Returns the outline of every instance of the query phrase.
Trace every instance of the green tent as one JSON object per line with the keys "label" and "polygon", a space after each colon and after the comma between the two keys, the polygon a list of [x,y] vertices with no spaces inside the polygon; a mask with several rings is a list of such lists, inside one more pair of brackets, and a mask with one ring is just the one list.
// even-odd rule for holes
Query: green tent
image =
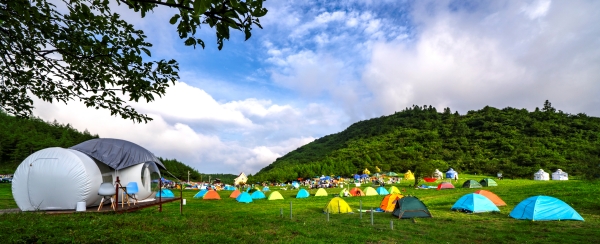
{"label": "green tent", "polygon": [[498,186],[497,182],[494,180],[490,178],[485,178],[480,181],[480,184],[483,186],[489,187],[494,186]]}
{"label": "green tent", "polygon": [[365,193],[365,196],[375,196],[379,195],[376,190],[372,187],[366,187],[363,192]]}
{"label": "green tent", "polygon": [[474,180],[467,180],[467,181],[463,183],[463,188],[480,188],[483,186],[480,183]]}
{"label": "green tent", "polygon": [[396,206],[392,214],[397,217],[405,219],[408,218],[431,218],[432,216],[428,209],[423,202],[422,202],[417,198],[413,196],[405,196],[397,201]]}

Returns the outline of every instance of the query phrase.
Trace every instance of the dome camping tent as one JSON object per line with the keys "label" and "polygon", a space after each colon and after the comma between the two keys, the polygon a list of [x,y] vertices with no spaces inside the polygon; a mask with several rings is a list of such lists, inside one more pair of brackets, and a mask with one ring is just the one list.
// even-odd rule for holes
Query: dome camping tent
{"label": "dome camping tent", "polygon": [[174,198],[175,196],[173,192],[171,190],[167,189],[162,189],[162,190],[156,193],[155,197],[158,198]]}
{"label": "dome camping tent", "polygon": [[396,203],[395,209],[392,214],[400,218],[431,218],[432,216],[425,204],[417,198],[413,196],[406,196],[399,199]]}
{"label": "dome camping tent", "polygon": [[448,182],[443,182],[439,184],[438,183],[437,190],[448,189],[453,189],[455,188],[454,185]]}
{"label": "dome camping tent", "polygon": [[542,180],[546,181],[549,180],[549,174],[542,169],[541,169],[534,173],[534,180]]}
{"label": "dome camping tent", "polygon": [[356,187],[352,189],[351,189],[349,193],[351,194],[349,195],[356,196],[365,196],[365,194],[360,188]]}
{"label": "dome camping tent", "polygon": [[212,190],[208,191],[203,197],[203,200],[219,200],[221,199],[219,193],[218,195],[217,191]]}
{"label": "dome camping tent", "polygon": [[390,186],[388,190],[389,193],[391,194],[396,193],[400,194],[401,193],[399,189],[395,186]]}
{"label": "dome camping tent", "polygon": [[242,193],[237,189],[235,190],[231,193],[229,197],[232,198],[236,198]]}
{"label": "dome camping tent", "polygon": [[261,191],[259,190],[254,191],[251,195],[251,198],[254,199],[264,199],[266,198],[265,194]]}
{"label": "dome camping tent", "polygon": [[483,186],[487,187],[498,186],[497,182],[494,180],[490,178],[484,178],[486,179],[482,179],[479,183]]}
{"label": "dome camping tent", "polygon": [[383,211],[387,212],[391,212],[394,211],[396,203],[396,199],[397,200],[403,197],[401,194],[399,194],[393,193],[395,194],[390,194],[385,196],[382,201],[380,205],[380,207]]}
{"label": "dome camping tent", "polygon": [[479,191],[475,191],[474,193],[482,195],[486,197],[490,200],[497,206],[506,206],[506,203],[498,196],[492,192],[484,190],[477,190]]}
{"label": "dome camping tent", "polygon": [[372,187],[366,187],[363,192],[364,192],[365,197],[366,196],[374,196],[379,195],[376,190]]}
{"label": "dome camping tent", "polygon": [[458,200],[455,203],[450,210],[467,212],[471,213],[492,212],[500,212],[497,206],[489,199],[483,195],[479,194],[471,193],[463,196]]}
{"label": "dome camping tent", "polygon": [[28,156],[17,168],[14,174],[12,184],[12,194],[18,207],[23,211],[52,210],[61,210],[76,209],[77,202],[85,202],[86,207],[98,206],[102,198],[98,193],[101,183],[114,183],[117,176],[123,186],[133,182],[137,183],[138,189],[136,195],[139,200],[153,197],[153,191],[159,190],[153,186],[152,181],[160,179],[159,167],[165,169],[164,165],[152,153],[138,145],[127,141],[116,139],[92,139],[74,146],[68,149],[55,147],[43,149]]}
{"label": "dome camping tent", "polygon": [[277,191],[274,191],[269,195],[268,200],[282,200],[284,199],[282,195]]}
{"label": "dome camping tent", "polygon": [[556,172],[552,173],[552,180],[568,180],[568,174],[560,169],[559,168]]}
{"label": "dome camping tent", "polygon": [[383,196],[390,194],[383,186],[381,186],[376,189],[376,190],[379,195],[385,195]]}
{"label": "dome camping tent", "polygon": [[584,219],[570,206],[564,202],[556,198],[548,196],[533,196],[522,201],[510,212],[509,216],[516,219],[537,221],[568,220],[575,220],[584,221]]}
{"label": "dome camping tent", "polygon": [[236,197],[236,201],[244,203],[250,203],[252,202],[252,198],[249,193],[245,192],[243,192]]}
{"label": "dome camping tent", "polygon": [[325,188],[319,188],[315,194],[315,196],[328,196],[327,191],[326,192]]}
{"label": "dome camping tent", "polygon": [[458,179],[458,173],[452,168],[450,168],[446,173],[446,178],[451,179]]}
{"label": "dome camping tent", "polygon": [[338,197],[335,197],[328,202],[323,210],[326,213],[334,214],[345,213],[350,213],[353,211],[352,210],[349,206],[342,198]]}
{"label": "dome camping tent", "polygon": [[304,189],[300,189],[296,196],[296,198],[308,198],[310,195],[308,191]]}
{"label": "dome camping tent", "polygon": [[203,198],[204,196],[208,191],[207,189],[202,189],[204,190],[200,190],[196,195],[195,194],[193,198]]}
{"label": "dome camping tent", "polygon": [[483,186],[480,183],[474,180],[468,180],[464,182],[462,187],[465,188],[480,188]]}
{"label": "dome camping tent", "polygon": [[409,169],[404,175],[404,180],[414,180],[415,178],[414,179],[414,175]]}

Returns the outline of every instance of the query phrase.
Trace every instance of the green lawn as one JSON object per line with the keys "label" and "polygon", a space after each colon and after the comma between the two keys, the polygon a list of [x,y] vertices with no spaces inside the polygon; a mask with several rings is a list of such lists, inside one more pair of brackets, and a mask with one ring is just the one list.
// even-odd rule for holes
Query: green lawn
{"label": "green lawn", "polygon": [[[402,183],[397,187],[407,190],[403,193],[419,197],[429,208],[434,217],[429,219],[403,220],[396,219],[389,213],[375,213],[372,226],[369,213],[362,213],[362,220],[357,210],[361,200],[364,209],[377,208],[383,196],[344,198],[356,212],[354,214],[330,215],[329,223],[322,209],[331,197],[311,197],[304,199],[292,198],[297,191],[280,191],[285,199],[277,201],[259,200],[249,204],[238,203],[228,197],[231,191],[220,191],[222,200],[207,201],[193,198],[196,190],[184,190],[184,197],[188,201],[181,216],[178,202],[165,205],[162,213],[155,208],[124,214],[102,214],[82,213],[63,215],[49,215],[38,213],[0,214],[0,239],[4,242],[92,242],[193,243],[203,242],[214,243],[449,243],[596,243],[600,235],[600,219],[599,182],[574,180],[561,182],[553,181],[543,182],[528,180],[498,180],[500,186],[484,188],[493,191],[507,203],[507,207],[500,207],[501,213],[468,214],[450,211],[451,207],[458,198],[475,190],[458,188],[453,190],[415,189],[408,187],[411,182]],[[508,215],[514,206],[526,198],[535,195],[547,195],[557,197],[575,208],[586,221],[567,221],[534,222],[511,219]],[[11,196],[10,184],[0,184],[0,208],[17,208]],[[483,177],[462,175],[461,183],[468,179],[478,180]],[[290,201],[293,205],[293,218],[290,219]],[[330,194],[339,193],[340,189],[329,189]],[[280,218],[280,209],[283,209],[284,216]],[[394,230],[389,229],[393,220]]]}

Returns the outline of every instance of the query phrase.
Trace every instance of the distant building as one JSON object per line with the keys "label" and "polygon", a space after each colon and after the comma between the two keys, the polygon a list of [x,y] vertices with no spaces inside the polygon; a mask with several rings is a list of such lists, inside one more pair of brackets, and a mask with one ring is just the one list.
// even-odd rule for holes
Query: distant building
{"label": "distant building", "polygon": [[244,184],[246,183],[248,178],[247,177],[244,173],[245,172],[241,172],[238,176],[238,177],[234,179],[234,185],[239,185]]}

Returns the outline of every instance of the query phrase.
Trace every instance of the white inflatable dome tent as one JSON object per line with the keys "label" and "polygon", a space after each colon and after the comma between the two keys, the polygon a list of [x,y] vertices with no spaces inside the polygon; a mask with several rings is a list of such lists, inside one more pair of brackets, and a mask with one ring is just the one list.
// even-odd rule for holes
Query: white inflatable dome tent
{"label": "white inflatable dome tent", "polygon": [[160,179],[159,167],[166,168],[152,153],[140,146],[131,142],[117,139],[94,139],[79,144],[68,149],[62,148],[49,148],[38,151],[26,158],[18,167],[14,175],[12,186],[13,196],[19,208],[23,211],[52,210],[69,210],[76,209],[77,202],[85,202],[87,207],[98,206],[102,197],[98,195],[98,190],[101,183],[107,182],[114,183],[118,175],[121,185],[125,186],[130,182],[137,182],[139,191],[136,195],[139,200],[153,197],[153,192],[159,190],[152,186],[152,179]]}
{"label": "white inflatable dome tent", "polygon": [[534,173],[534,180],[542,180],[546,181],[549,180],[549,174],[542,169],[541,169]]}
{"label": "white inflatable dome tent", "polygon": [[560,169],[559,168],[556,172],[552,173],[552,180],[568,180],[568,174]]}

